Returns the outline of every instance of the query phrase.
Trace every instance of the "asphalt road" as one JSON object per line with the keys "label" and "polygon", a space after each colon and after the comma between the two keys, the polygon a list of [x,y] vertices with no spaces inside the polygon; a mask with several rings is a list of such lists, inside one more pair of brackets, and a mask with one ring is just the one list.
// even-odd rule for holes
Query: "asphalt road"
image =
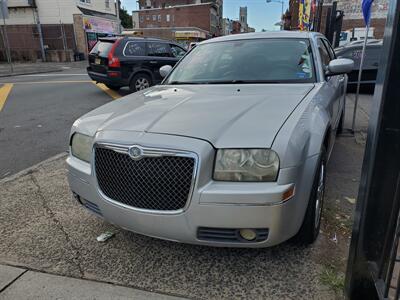
{"label": "asphalt road", "polygon": [[[89,79],[84,68],[74,68],[63,72],[9,77],[0,79],[0,179],[6,177],[68,149],[68,136],[72,123],[83,114],[120,96],[102,85],[96,85]],[[121,90],[119,94],[124,95],[128,94],[128,90]]]}

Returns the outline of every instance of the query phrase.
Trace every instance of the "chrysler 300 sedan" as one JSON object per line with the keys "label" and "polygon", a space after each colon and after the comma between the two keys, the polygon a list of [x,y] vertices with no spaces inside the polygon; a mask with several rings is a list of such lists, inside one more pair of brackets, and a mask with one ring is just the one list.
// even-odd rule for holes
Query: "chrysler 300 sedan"
{"label": "chrysler 300 sedan", "polygon": [[342,128],[346,73],[352,70],[353,60],[337,59],[325,36],[315,33],[279,32],[275,33],[246,34],[217,38],[200,43],[174,67],[164,66],[159,72],[166,77],[162,84],[130,95],[96,109],[78,119],[73,125],[70,138],[70,153],[67,160],[70,186],[76,199],[86,208],[111,223],[131,231],[158,238],[179,242],[215,246],[242,247],[265,247],[275,245],[292,238],[303,244],[310,244],[315,240],[319,232],[325,185],[326,167],[337,133]]}

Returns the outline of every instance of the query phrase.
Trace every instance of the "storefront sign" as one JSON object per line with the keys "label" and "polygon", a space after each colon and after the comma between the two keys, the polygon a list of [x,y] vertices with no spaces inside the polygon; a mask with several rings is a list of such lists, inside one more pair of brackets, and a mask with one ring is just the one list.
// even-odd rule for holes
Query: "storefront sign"
{"label": "storefront sign", "polygon": [[310,18],[311,10],[311,0],[300,0],[299,7],[299,26],[300,30],[305,31],[306,29],[306,31],[310,30],[311,24]]}
{"label": "storefront sign", "polygon": [[175,34],[175,38],[180,39],[198,38],[206,39],[206,35],[204,32],[198,31],[176,31]]}
{"label": "storefront sign", "polygon": [[86,32],[106,33],[110,34],[118,32],[117,28],[118,28],[117,22],[116,22],[106,19],[95,17],[87,16],[83,16],[83,25]]}

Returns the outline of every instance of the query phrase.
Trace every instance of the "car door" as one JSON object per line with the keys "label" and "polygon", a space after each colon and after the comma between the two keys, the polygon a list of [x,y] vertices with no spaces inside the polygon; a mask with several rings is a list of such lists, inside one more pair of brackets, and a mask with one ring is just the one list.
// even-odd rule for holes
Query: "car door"
{"label": "car door", "polygon": [[[342,108],[341,103],[343,97],[344,89],[344,75],[339,75],[337,76],[330,76],[325,78],[326,82],[326,87],[327,89],[326,94],[329,98],[329,101],[327,109],[331,114],[331,122],[332,130],[335,132],[339,124],[339,120],[341,116],[340,112]],[[329,43],[324,39],[318,37],[318,48],[321,58],[322,63],[324,70],[327,70],[329,64],[332,59],[335,59],[335,55],[333,51],[328,50],[329,48]]]}
{"label": "car door", "polygon": [[178,60],[173,56],[171,52],[171,48],[170,44],[165,42],[159,41],[148,41],[147,43],[148,67],[153,74],[154,82],[156,84],[161,82],[163,78],[160,74],[159,69],[165,65],[169,65],[173,66]]}
{"label": "car door", "polygon": [[[338,97],[339,97],[338,101],[337,124],[338,124],[342,115],[341,114],[345,104],[346,87],[346,83],[347,75],[343,74],[335,76],[337,81],[338,87]],[[336,59],[335,51],[334,50],[330,43],[327,39],[323,39],[323,41],[328,50],[331,60]]]}
{"label": "car door", "polygon": [[121,63],[121,70],[123,78],[127,83],[133,74],[142,70],[146,69],[147,60],[146,51],[146,46],[144,41],[138,40],[128,40],[123,46],[121,58],[120,57]]}

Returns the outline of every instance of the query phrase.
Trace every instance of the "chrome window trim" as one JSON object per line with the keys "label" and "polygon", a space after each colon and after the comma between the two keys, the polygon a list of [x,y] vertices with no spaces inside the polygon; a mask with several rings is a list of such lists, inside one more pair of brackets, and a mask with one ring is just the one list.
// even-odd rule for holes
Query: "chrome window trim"
{"label": "chrome window trim", "polygon": [[132,42],[139,43],[143,43],[144,45],[145,53],[147,54],[146,43],[145,41],[136,41],[128,40],[125,45],[123,49],[122,53],[124,57],[138,57],[140,58],[147,57],[147,55],[128,55],[125,54],[125,51],[129,43],[134,43]]}
{"label": "chrome window trim", "polygon": [[[105,200],[113,205],[137,212],[158,215],[175,215],[184,213],[188,208],[191,202],[197,177],[199,166],[199,158],[196,153],[189,151],[173,149],[146,147],[135,144],[130,145],[107,143],[95,142],[93,146],[92,153],[91,167],[94,180],[95,187],[100,196]],[[95,148],[103,148],[107,149],[130,156],[129,149],[133,147],[138,147],[142,149],[143,157],[162,157],[167,156],[188,157],[194,159],[194,165],[191,184],[188,197],[185,205],[182,209],[165,211],[161,210],[154,210],[138,208],[131,206],[125,204],[114,200],[105,195],[101,190],[98,183],[95,165]]]}

